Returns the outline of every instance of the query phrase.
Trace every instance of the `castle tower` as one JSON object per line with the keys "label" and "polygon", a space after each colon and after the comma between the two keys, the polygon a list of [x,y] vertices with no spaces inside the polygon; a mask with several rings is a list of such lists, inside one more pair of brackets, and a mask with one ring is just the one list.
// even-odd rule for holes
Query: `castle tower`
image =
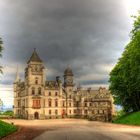
{"label": "castle tower", "polygon": [[17,115],[18,115],[19,112],[17,111],[19,110],[18,105],[18,100],[20,99],[18,91],[18,85],[20,84],[20,80],[18,66],[17,68],[15,80],[13,85],[14,87],[13,86],[14,90],[14,107],[13,105],[14,110],[14,114]]}
{"label": "castle tower", "polygon": [[31,119],[38,119],[42,117],[44,105],[45,85],[45,68],[44,68],[42,60],[41,60],[36,51],[36,49],[35,48],[32,54],[32,55],[27,63],[27,66],[25,70],[25,80],[26,96],[28,97],[26,102],[26,106],[28,107],[27,115],[29,111],[32,114],[29,114],[28,118]]}
{"label": "castle tower", "polygon": [[27,85],[39,85],[44,86],[45,82],[45,71],[42,60],[40,59],[36,51],[36,49],[34,49],[34,51],[32,55],[27,63],[28,65],[26,69],[25,70],[25,80]]}
{"label": "castle tower", "polygon": [[68,66],[64,72],[64,87],[67,93],[68,92],[72,92],[73,90],[74,83],[73,82],[73,76],[74,76],[71,68],[69,67]]}

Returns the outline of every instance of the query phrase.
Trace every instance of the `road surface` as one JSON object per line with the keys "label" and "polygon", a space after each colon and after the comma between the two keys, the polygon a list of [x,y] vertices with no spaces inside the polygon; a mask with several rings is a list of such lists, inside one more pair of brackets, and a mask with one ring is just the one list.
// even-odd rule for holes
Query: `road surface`
{"label": "road surface", "polygon": [[58,119],[56,120],[10,120],[13,122],[17,125],[25,126],[29,126],[36,127],[41,129],[45,129],[45,132],[33,139],[36,140],[140,140],[140,127],[134,126],[120,125],[108,123],[98,122],[89,121],[80,119]]}

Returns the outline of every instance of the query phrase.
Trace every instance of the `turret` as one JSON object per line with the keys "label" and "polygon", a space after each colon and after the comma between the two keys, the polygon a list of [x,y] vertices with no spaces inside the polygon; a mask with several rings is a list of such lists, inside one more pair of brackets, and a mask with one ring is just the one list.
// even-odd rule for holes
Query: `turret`
{"label": "turret", "polygon": [[28,95],[42,95],[44,94],[45,80],[45,69],[43,65],[43,63],[36,51],[36,50],[35,48],[30,58],[27,63],[27,66],[25,70],[25,82],[27,89],[27,91],[26,89]]}
{"label": "turret", "polygon": [[74,76],[71,68],[69,66],[64,72],[64,87],[66,91],[71,92],[73,89],[74,84],[73,81],[73,76]]}
{"label": "turret", "polygon": [[18,84],[20,81],[19,70],[17,65],[16,78],[15,76],[14,87],[14,96],[16,97],[17,96],[17,92]]}

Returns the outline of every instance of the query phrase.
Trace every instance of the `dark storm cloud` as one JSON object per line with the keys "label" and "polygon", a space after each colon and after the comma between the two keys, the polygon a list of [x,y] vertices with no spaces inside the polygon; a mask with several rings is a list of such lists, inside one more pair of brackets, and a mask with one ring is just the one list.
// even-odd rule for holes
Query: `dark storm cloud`
{"label": "dark storm cloud", "polygon": [[[102,84],[106,84],[108,80],[109,69],[116,61],[118,57],[122,51],[125,44],[128,39],[127,37],[129,32],[128,30],[129,26],[125,19],[125,15],[121,1],[103,0],[34,0],[15,0],[11,2],[10,0],[5,0],[2,4],[0,12],[3,12],[0,15],[2,17],[0,21],[0,32],[2,36],[5,43],[5,51],[4,56],[3,63],[8,65],[10,61],[14,65],[19,63],[25,65],[25,63],[29,58],[33,50],[33,48],[37,48],[38,53],[43,60],[47,67],[48,71],[54,70],[54,73],[50,75],[46,75],[50,78],[54,78],[55,75],[62,75],[65,68],[69,65],[73,68],[74,73],[76,77],[77,82],[81,81],[84,84],[93,83]],[[6,84],[6,80],[2,82]],[[7,79],[8,84],[10,79]],[[12,72],[13,78],[14,80],[14,75]],[[92,76],[93,80],[90,80]],[[10,77],[11,83],[12,81]]]}

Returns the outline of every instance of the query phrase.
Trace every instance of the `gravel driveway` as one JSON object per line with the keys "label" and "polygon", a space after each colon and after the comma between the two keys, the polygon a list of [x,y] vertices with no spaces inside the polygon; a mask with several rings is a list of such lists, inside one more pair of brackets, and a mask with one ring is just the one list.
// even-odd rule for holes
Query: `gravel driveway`
{"label": "gravel driveway", "polygon": [[5,120],[9,122],[13,122],[17,125],[23,126],[29,128],[27,127],[37,128],[37,130],[43,130],[43,133],[38,136],[35,137],[34,140],[140,140],[140,127],[134,126],[120,125],[108,123],[97,122],[93,122],[85,120],[75,119],[59,119],[55,120]]}

